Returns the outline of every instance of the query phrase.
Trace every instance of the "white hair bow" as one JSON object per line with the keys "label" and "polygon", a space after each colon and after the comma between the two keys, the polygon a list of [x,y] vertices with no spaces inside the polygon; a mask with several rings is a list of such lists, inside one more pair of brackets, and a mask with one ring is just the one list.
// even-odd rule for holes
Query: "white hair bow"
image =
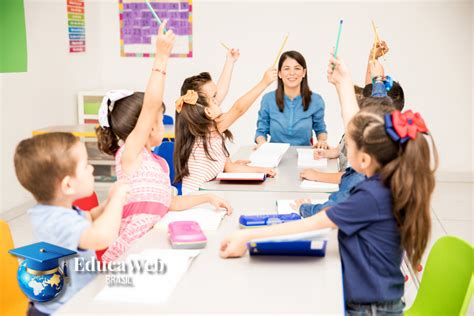
{"label": "white hair bow", "polygon": [[121,99],[130,96],[135,92],[128,90],[112,90],[107,92],[102,101],[99,109],[98,116],[99,125],[103,128],[110,127],[110,123],[108,119],[108,113],[112,111],[114,107],[115,102]]}

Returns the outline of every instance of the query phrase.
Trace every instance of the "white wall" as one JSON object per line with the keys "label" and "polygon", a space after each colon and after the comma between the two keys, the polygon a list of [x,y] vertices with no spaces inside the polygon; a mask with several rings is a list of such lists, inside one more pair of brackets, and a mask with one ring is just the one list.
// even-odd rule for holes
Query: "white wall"
{"label": "white wall", "polygon": [[[325,75],[328,52],[334,44],[340,16],[345,18],[340,50],[350,66],[356,83],[363,84],[367,55],[373,39],[370,19],[374,18],[380,27],[380,34],[389,43],[391,50],[386,63],[387,72],[403,84],[407,99],[407,107],[423,113],[435,137],[441,156],[440,171],[472,171],[471,158],[472,139],[454,136],[471,134],[471,77],[469,73],[472,63],[472,4],[468,2],[368,3],[347,3],[307,2],[303,3],[233,2],[220,3],[196,1],[193,8],[194,59],[174,59],[169,66],[165,99],[170,109],[177,97],[183,78],[201,71],[209,71],[217,79],[225,54],[219,43],[223,42],[241,49],[242,55],[235,68],[231,90],[224,106],[230,106],[232,102],[258,81],[264,69],[272,63],[285,33],[290,34],[286,49],[300,50],[306,57],[309,67],[310,86],[324,97],[326,104],[326,121],[329,128],[330,140],[333,144],[338,141],[342,131],[337,99],[334,88],[328,84]],[[122,58],[118,56],[119,45],[116,36],[119,31],[116,2],[102,5],[101,41],[102,45],[102,82],[105,87],[125,87],[142,90],[145,85],[151,64],[150,60]],[[257,103],[246,115],[231,128],[236,137],[236,143],[244,144],[252,142],[259,104]],[[455,119],[446,120],[444,113],[461,114]]]}
{"label": "white wall", "polygon": [[13,157],[15,146],[21,139],[31,136],[32,130],[52,125],[76,124],[76,96],[77,91],[95,88],[99,84],[98,51],[97,38],[91,34],[98,25],[98,2],[86,5],[87,15],[86,25],[90,26],[86,31],[87,54],[69,55],[68,50],[67,17],[65,1],[47,1],[25,0],[25,12],[27,36],[28,58],[28,72],[2,74],[2,92],[1,96],[2,114],[1,143],[2,147],[1,180],[1,189],[3,196],[0,210],[4,211],[24,202],[32,196],[22,188],[16,179],[13,164]]}
{"label": "white wall", "polygon": [[[423,114],[436,139],[441,158],[440,170],[451,172],[473,172],[472,153],[473,138],[463,136],[472,134],[472,92],[474,88],[472,81],[473,27],[471,2],[368,2],[364,3],[302,2],[212,2],[195,0],[193,6],[194,59],[172,59],[168,68],[165,98],[169,114],[174,112],[174,103],[184,78],[201,71],[210,71],[217,80],[225,55],[221,41],[241,49],[241,57],[236,66],[230,92],[224,106],[228,106],[259,80],[265,68],[271,66],[285,33],[290,34],[286,49],[300,50],[308,61],[310,85],[313,90],[321,94],[326,102],[326,117],[331,143],[336,144],[342,132],[342,127],[336,93],[325,77],[328,52],[335,43],[339,17],[345,18],[340,52],[351,68],[355,82],[362,85],[367,57],[373,37],[370,20],[375,19],[380,28],[380,34],[392,48],[386,63],[387,72],[402,83],[406,92],[407,106]],[[87,54],[68,54],[66,8],[63,0],[25,0],[28,43],[28,73],[0,75],[1,139],[1,211],[22,203],[29,195],[19,185],[14,174],[12,159],[15,145],[23,138],[30,136],[33,129],[54,125],[76,123],[76,96],[77,91],[116,88],[144,89],[152,63],[151,59],[119,57],[119,31],[118,2],[114,0],[86,1],[86,30]],[[237,145],[252,143],[259,105],[258,101],[232,128]]]}

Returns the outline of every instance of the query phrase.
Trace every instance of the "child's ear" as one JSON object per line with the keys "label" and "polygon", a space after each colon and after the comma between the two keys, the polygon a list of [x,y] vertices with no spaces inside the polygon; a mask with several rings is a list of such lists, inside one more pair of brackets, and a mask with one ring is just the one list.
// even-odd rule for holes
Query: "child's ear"
{"label": "child's ear", "polygon": [[369,168],[371,166],[372,162],[373,161],[371,156],[370,155],[366,153],[362,153],[361,155],[360,164],[361,169],[365,170]]}
{"label": "child's ear", "polygon": [[60,184],[60,188],[61,192],[65,195],[71,195],[75,194],[75,190],[72,185],[71,182],[72,178],[69,176],[65,176],[67,177],[64,177]]}
{"label": "child's ear", "polygon": [[209,107],[205,107],[204,110],[204,111],[206,115],[209,119],[213,119],[213,117],[211,109]]}

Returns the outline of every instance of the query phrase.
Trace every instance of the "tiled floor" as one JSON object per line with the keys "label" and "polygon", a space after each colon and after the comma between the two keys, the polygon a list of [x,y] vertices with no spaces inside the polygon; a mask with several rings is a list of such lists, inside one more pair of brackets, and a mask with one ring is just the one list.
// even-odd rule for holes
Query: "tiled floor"
{"label": "tiled floor", "polygon": [[[431,239],[428,248],[423,257],[423,265],[425,264],[429,252],[436,240],[446,235],[453,235],[461,238],[474,244],[474,210],[473,208],[474,184],[472,183],[438,182],[436,188],[432,202],[433,215],[432,213],[432,230]],[[33,242],[34,238],[28,218],[24,212],[26,208],[10,221],[9,223],[13,236],[15,246],[21,246]],[[410,278],[406,285],[405,297],[407,306],[411,305],[416,295],[416,287]],[[104,199],[106,192],[97,192],[100,200]],[[472,301],[470,311],[473,311]]]}

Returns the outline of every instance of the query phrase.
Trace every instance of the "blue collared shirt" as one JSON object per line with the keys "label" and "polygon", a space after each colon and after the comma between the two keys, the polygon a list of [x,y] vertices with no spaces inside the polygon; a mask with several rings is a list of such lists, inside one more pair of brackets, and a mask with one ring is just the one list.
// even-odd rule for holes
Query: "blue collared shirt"
{"label": "blue collared shirt", "polygon": [[84,250],[79,248],[79,242],[81,237],[84,232],[91,224],[87,219],[83,212],[75,208],[67,208],[49,205],[38,204],[27,211],[30,218],[34,235],[38,241],[43,241],[78,252],[77,256],[73,256],[67,259],[68,265],[68,272],[70,279],[63,289],[60,295],[50,302],[35,302],[34,304],[37,309],[43,313],[52,314],[76,294],[80,290],[95,278],[96,274],[92,272],[81,272],[75,271],[75,258],[82,257],[86,262],[96,258],[95,252],[91,250]]}
{"label": "blue collared shirt", "polygon": [[394,301],[399,300],[404,294],[404,278],[400,269],[403,256],[403,252],[399,227],[393,213],[393,203],[391,189],[383,184],[379,173],[362,181],[351,190],[350,197],[329,209],[326,214],[330,220],[338,226],[339,230],[338,235],[339,247],[343,270],[344,293],[346,302],[367,303]]}
{"label": "blue collared shirt", "polygon": [[275,90],[264,95],[262,99],[259,114],[255,139],[260,136],[267,138],[267,134],[271,136],[271,142],[276,143],[288,143],[293,146],[307,146],[311,144],[312,132],[314,130],[316,134],[327,133],[324,117],[325,104],[320,94],[312,93],[311,103],[305,112],[302,103],[302,97],[298,96],[291,100],[285,94],[284,101],[284,111],[280,113],[276,100]]}

